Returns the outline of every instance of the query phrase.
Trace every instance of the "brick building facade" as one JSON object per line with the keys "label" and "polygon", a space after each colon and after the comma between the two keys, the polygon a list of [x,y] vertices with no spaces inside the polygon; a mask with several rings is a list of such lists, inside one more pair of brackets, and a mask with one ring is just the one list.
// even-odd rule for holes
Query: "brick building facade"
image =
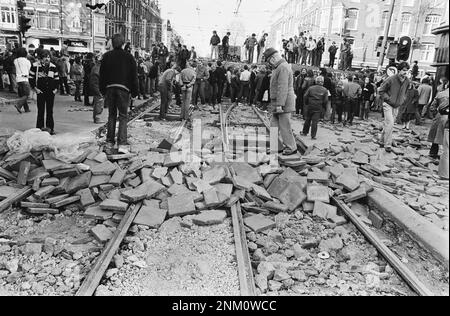
{"label": "brick building facade", "polygon": [[[107,41],[114,33],[122,33],[131,44],[135,51],[149,50],[152,43],[161,41],[161,21],[159,5],[155,0],[89,0],[92,4],[101,3],[107,3],[103,8],[93,11],[85,6],[87,1],[73,0],[26,0],[26,5],[24,9],[25,15],[31,18],[31,29],[26,33],[25,44],[27,48],[32,44],[35,48],[42,44],[47,49],[61,50],[66,45],[69,52],[80,53],[92,51],[101,52],[105,51]],[[17,0],[0,0],[0,47],[6,47],[7,42],[11,43],[18,42],[18,27]]]}
{"label": "brick building facade", "polygon": [[[328,46],[332,41],[340,43],[344,37],[353,41],[354,59],[354,65],[362,67],[367,65],[376,67],[378,58],[380,39],[384,34],[390,6],[392,0],[341,0],[289,0],[274,14],[271,35],[271,40],[278,48],[283,38],[288,39],[302,31],[306,31],[314,37],[325,37]],[[424,70],[433,69],[429,66],[433,63],[435,50],[435,36],[431,31],[443,22],[448,14],[448,2],[444,0],[396,0],[396,3],[389,36],[391,40],[396,40],[404,35],[412,36],[414,43],[410,61],[417,60]]]}

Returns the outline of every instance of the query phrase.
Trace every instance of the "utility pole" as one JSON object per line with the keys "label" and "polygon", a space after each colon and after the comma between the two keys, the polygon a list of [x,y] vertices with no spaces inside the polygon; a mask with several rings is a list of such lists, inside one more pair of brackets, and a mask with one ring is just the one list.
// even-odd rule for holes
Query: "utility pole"
{"label": "utility pole", "polygon": [[380,67],[383,66],[384,58],[386,54],[387,44],[388,39],[390,31],[390,28],[393,16],[396,0],[390,0],[392,1],[389,13],[388,14],[387,24],[383,40],[382,45],[382,51],[380,55],[378,66],[378,68],[382,68]]}

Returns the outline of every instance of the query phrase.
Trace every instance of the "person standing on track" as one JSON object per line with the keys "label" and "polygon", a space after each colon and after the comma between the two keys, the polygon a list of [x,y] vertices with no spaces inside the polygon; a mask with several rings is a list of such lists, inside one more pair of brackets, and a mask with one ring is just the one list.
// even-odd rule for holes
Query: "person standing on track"
{"label": "person standing on track", "polygon": [[160,113],[160,120],[165,120],[167,113],[169,107],[172,100],[172,93],[175,81],[176,81],[176,77],[180,72],[180,67],[175,67],[167,70],[163,73],[160,79],[159,84],[159,88],[161,100]]}
{"label": "person standing on track", "polygon": [[107,139],[108,147],[112,148],[115,144],[116,128],[117,112],[119,112],[119,128],[117,140],[119,147],[119,152],[126,153],[128,144],[127,139],[128,107],[130,104],[130,97],[134,98],[138,96],[138,87],[137,66],[133,56],[122,49],[125,41],[123,35],[119,34],[115,34],[112,39],[113,50],[104,54],[100,68],[100,91],[105,97],[105,104],[109,110],[109,114],[107,128]]}
{"label": "person standing on track", "polygon": [[188,63],[186,68],[181,71],[180,78],[180,82],[182,94],[181,118],[183,120],[189,121],[189,110],[191,103],[193,87],[196,81],[196,73],[189,63]]}
{"label": "person standing on track", "polygon": [[291,113],[295,111],[295,96],[293,84],[294,79],[291,66],[281,57],[278,51],[273,48],[268,48],[264,53],[265,60],[273,69],[270,85],[270,109],[273,113],[271,124],[271,126],[279,129],[285,147],[283,150],[283,155],[290,156],[298,153],[296,142],[292,131],[290,117],[291,117]]}

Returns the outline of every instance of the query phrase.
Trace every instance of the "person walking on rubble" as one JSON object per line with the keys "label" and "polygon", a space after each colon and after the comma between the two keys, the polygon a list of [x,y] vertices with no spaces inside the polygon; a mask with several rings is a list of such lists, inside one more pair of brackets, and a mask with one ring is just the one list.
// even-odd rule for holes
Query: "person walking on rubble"
{"label": "person walking on rubble", "polygon": [[298,153],[296,142],[292,131],[290,117],[291,117],[291,113],[295,111],[295,96],[293,84],[294,79],[291,66],[281,56],[278,51],[273,48],[268,48],[264,53],[265,60],[273,69],[270,85],[270,109],[273,113],[271,124],[272,127],[279,129],[285,148],[283,150],[283,155],[290,156]]}
{"label": "person walking on rubble", "polygon": [[130,103],[130,97],[134,98],[138,96],[138,87],[137,66],[133,56],[122,49],[125,41],[123,35],[119,34],[115,34],[112,39],[113,50],[104,54],[100,68],[100,91],[105,97],[105,104],[109,110],[109,114],[107,128],[107,139],[108,147],[112,148],[115,144],[117,112],[119,112],[119,127],[117,141],[119,148],[119,152],[125,153],[129,150],[125,147],[129,145],[127,139],[128,107]]}
{"label": "person walking on rubble", "polygon": [[302,135],[307,136],[311,127],[311,136],[314,141],[317,137],[318,125],[323,109],[327,106],[329,93],[328,89],[324,87],[324,77],[319,75],[316,79],[316,84],[311,87],[305,92],[304,99],[305,111],[306,115],[305,122]]}
{"label": "person walking on rubble", "polygon": [[385,148],[387,152],[391,152],[393,141],[392,139],[394,126],[398,112],[399,107],[405,102],[407,90],[411,82],[407,77],[408,72],[410,68],[409,64],[406,62],[401,62],[398,67],[398,74],[388,78],[385,80],[380,88],[380,97],[383,101],[384,123],[384,128],[382,134],[382,141],[380,145]]}

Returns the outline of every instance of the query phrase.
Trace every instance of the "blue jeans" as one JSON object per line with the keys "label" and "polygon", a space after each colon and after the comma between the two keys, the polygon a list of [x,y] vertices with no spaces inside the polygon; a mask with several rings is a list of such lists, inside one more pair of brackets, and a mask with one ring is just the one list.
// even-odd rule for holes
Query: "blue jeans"
{"label": "blue jeans", "polygon": [[124,89],[118,88],[108,88],[106,93],[105,100],[105,104],[109,110],[109,114],[107,126],[108,127],[107,136],[107,142],[115,144],[115,135],[117,115],[119,111],[119,127],[117,141],[118,145],[123,145],[127,144],[127,134],[128,112],[128,107],[130,103],[130,93]]}

